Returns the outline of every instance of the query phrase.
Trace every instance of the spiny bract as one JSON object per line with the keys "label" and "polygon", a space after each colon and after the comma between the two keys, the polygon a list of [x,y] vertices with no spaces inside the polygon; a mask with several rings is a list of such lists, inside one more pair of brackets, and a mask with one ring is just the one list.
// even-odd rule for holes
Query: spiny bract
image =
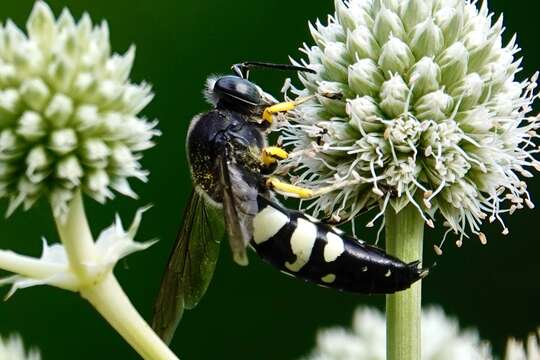
{"label": "spiny bract", "polygon": [[151,139],[158,134],[155,123],[136,116],[150,102],[152,95],[150,87],[144,83],[139,85],[129,82],[129,76],[134,58],[134,47],[122,56],[111,53],[107,22],[95,28],[86,13],[77,24],[68,10],[64,10],[57,20],[45,2],[37,1],[26,25],[27,35],[9,20],[0,29],[0,197],[10,198],[8,215],[21,205],[28,209],[43,195],[48,195],[56,216],[66,213],[68,202],[78,188],[102,203],[113,196],[110,188],[129,196],[136,197],[126,180],[131,176],[145,181],[147,174],[139,165],[140,152],[153,146]]}
{"label": "spiny bract", "polygon": [[502,43],[503,24],[502,17],[493,22],[485,1],[478,8],[476,2],[455,0],[335,0],[336,11],[325,26],[319,22],[309,27],[316,45],[302,48],[307,57],[303,64],[315,70],[318,74],[301,74],[300,79],[305,89],[291,89],[295,95],[316,96],[290,115],[283,135],[284,145],[294,147],[293,155],[284,166],[298,169],[291,182],[318,189],[330,186],[331,191],[308,205],[316,215],[321,212],[337,221],[351,220],[361,211],[374,206],[381,208],[379,218],[389,203],[397,212],[411,202],[431,227],[437,210],[443,215],[448,230],[459,234],[458,246],[468,231],[478,235],[483,244],[487,240],[479,227],[484,219],[501,221],[504,235],[509,232],[500,215],[527,206],[533,207],[525,183],[519,177],[531,177],[530,167],[540,168],[533,155],[538,151],[533,141],[537,138],[538,117],[528,117],[534,99],[537,76],[522,82],[516,79],[521,60],[513,57],[518,51],[515,35],[506,46]]}

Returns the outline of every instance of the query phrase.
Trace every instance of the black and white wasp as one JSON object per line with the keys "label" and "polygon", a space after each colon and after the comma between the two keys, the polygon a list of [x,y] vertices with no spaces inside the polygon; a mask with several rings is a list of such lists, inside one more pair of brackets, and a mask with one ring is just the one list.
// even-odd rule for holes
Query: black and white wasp
{"label": "black and white wasp", "polygon": [[274,198],[273,189],[303,197],[313,196],[313,192],[280,181],[270,175],[277,161],[286,157],[288,153],[277,147],[268,147],[266,139],[275,114],[293,109],[302,99],[280,103],[246,78],[250,68],[260,67],[309,72],[313,70],[297,66],[250,62],[232,66],[236,74],[208,79],[206,96],[214,106],[213,110],[193,117],[188,131],[186,146],[194,188],[184,216],[184,220],[165,271],[154,310],[153,327],[162,338],[170,341],[184,310],[195,307],[204,294],[211,280],[218,257],[220,241],[226,231],[235,262],[247,265],[246,248],[250,245],[260,257],[283,272],[314,283],[339,290],[358,293],[391,293],[408,288],[414,282],[427,275],[427,270],[421,268],[418,261],[406,263],[387,254],[382,250],[346,235],[340,230],[300,212],[286,209]]}

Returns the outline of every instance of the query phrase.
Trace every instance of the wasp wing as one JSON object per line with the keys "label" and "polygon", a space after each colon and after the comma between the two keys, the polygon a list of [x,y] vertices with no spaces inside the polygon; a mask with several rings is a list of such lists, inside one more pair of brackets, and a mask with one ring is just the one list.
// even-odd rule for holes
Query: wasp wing
{"label": "wasp wing", "polygon": [[169,344],[181,319],[184,309],[193,309],[204,295],[212,278],[216,265],[219,253],[219,244],[224,234],[223,214],[220,210],[209,205],[201,195],[194,190],[191,195],[185,213],[182,226],[179,232],[165,271],[154,307],[152,326],[158,335]]}
{"label": "wasp wing", "polygon": [[220,166],[221,182],[223,190],[223,210],[225,214],[225,223],[234,260],[241,265],[247,265],[248,261],[246,250],[253,233],[253,219],[257,212],[258,178],[252,174],[246,171],[245,165],[238,165],[235,159],[227,159],[227,153],[225,158],[219,157]]}

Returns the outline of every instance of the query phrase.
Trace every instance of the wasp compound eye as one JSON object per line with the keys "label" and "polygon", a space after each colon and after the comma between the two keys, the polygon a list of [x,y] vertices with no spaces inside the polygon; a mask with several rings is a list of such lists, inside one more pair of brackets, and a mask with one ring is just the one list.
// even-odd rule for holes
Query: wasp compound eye
{"label": "wasp compound eye", "polygon": [[255,106],[259,106],[262,102],[261,94],[255,84],[249,81],[236,76],[223,76],[216,81],[213,89],[214,93],[219,99],[221,103],[234,108],[237,110],[248,110]]}

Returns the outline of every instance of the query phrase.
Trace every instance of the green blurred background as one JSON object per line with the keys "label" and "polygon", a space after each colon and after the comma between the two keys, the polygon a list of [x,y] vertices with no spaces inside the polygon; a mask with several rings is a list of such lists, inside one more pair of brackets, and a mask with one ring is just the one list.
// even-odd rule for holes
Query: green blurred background
{"label": "green blurred background", "polygon": [[[152,0],[79,0],[63,1],[52,0],[48,2],[57,15],[65,5],[78,17],[87,10],[94,20],[108,19],[114,51],[123,52],[134,42],[138,51],[132,79],[136,81],[147,80],[155,86],[156,98],[145,111],[145,116],[159,118],[162,134],[157,147],[145,153],[144,164],[152,173],[149,184],[134,183],[141,201],[120,198],[102,207],[89,199],[85,204],[95,233],[112,223],[114,213],[119,212],[127,223],[138,207],[150,203],[156,205],[145,217],[138,239],[160,238],[160,242],[146,252],[133,255],[117,267],[116,273],[135,305],[147,319],[151,316],[152,303],[189,194],[191,185],[184,152],[184,138],[191,117],[209,108],[200,94],[207,74],[227,72],[231,64],[245,60],[287,62],[288,55],[299,56],[297,49],[304,41],[309,41],[307,22],[320,17],[323,21],[333,8],[333,1],[294,0],[255,1],[251,0]],[[339,324],[350,325],[353,309],[359,305],[384,306],[384,297],[342,294],[303,283],[282,275],[252,255],[249,268],[241,268],[232,263],[228,249],[224,246],[214,280],[207,295],[197,309],[186,314],[172,347],[184,359],[294,359],[308,352],[314,344],[316,328]],[[424,282],[424,304],[440,304],[449,313],[459,318],[461,326],[477,326],[482,338],[490,340],[499,354],[508,335],[522,337],[540,325],[539,250],[537,222],[540,218],[538,210],[525,210],[507,221],[512,233],[504,238],[497,226],[485,226],[490,244],[483,246],[474,238],[458,250],[449,242],[443,257],[437,258],[438,266]],[[41,347],[45,359],[134,359],[139,358],[120,337],[78,295],[47,287],[36,287],[19,292],[7,302],[0,304],[0,334],[20,332],[27,343]],[[33,255],[40,254],[41,236],[57,242],[48,204],[42,200],[37,207],[28,213],[18,212],[7,221],[0,221],[0,246]],[[497,13],[504,12],[508,34],[516,32],[525,57],[523,74],[530,74],[540,67],[536,12],[527,10],[525,1],[492,0],[489,7]],[[1,0],[0,17],[2,21],[11,18],[22,27],[33,5],[33,0]],[[280,74],[260,72],[251,78],[276,95],[284,79]],[[442,237],[439,230],[426,233],[425,259],[428,264],[436,260],[431,247]],[[532,197],[540,198],[540,183],[538,179],[530,181]],[[0,212],[4,213],[6,205],[4,200],[0,205]],[[363,237],[372,241],[375,234],[369,233]]]}

